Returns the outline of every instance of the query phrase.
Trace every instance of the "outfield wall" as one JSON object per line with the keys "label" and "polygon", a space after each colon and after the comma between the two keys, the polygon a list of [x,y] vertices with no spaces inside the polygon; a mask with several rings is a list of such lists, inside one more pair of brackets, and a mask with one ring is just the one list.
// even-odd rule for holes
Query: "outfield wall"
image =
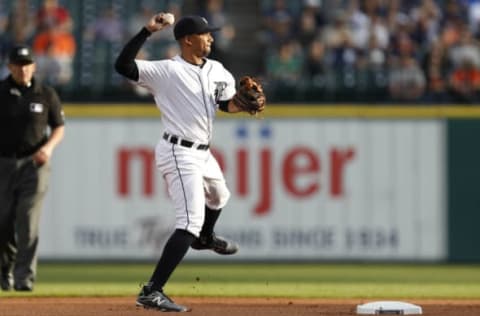
{"label": "outfield wall", "polygon": [[[448,216],[447,207],[454,207],[447,197],[449,177],[455,160],[448,159],[448,139],[456,136],[449,129],[449,116],[460,117],[459,108],[331,107],[271,107],[260,120],[243,115],[220,115],[216,123],[212,149],[224,170],[233,197],[219,219],[218,232],[240,242],[241,251],[228,260],[332,260],[445,261],[451,253],[461,260],[467,250],[459,250],[448,236],[456,236],[456,242],[461,244],[462,234],[452,233],[452,224],[469,225],[467,220],[456,221],[455,215]],[[65,140],[54,154],[52,179],[42,219],[40,257],[46,259],[69,259],[74,260],[97,259],[148,260],[157,258],[167,237],[172,230],[173,214],[164,183],[154,165],[153,148],[162,132],[159,115],[153,106],[66,106],[67,124]],[[190,251],[186,259],[214,260],[210,253]]]}

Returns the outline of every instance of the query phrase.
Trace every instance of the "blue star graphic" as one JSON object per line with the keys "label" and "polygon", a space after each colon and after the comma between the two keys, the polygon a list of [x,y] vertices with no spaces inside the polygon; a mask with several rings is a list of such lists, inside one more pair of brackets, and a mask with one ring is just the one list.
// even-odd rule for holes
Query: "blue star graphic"
{"label": "blue star graphic", "polygon": [[272,132],[270,126],[266,125],[263,125],[260,130],[260,134],[261,138],[267,139],[271,137]]}
{"label": "blue star graphic", "polygon": [[248,137],[248,131],[245,125],[240,125],[239,127],[238,125],[236,132],[236,136],[241,139],[244,139]]}

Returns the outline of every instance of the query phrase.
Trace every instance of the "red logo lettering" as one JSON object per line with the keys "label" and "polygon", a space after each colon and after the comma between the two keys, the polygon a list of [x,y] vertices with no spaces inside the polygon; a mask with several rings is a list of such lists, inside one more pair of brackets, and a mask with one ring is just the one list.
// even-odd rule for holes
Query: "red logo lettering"
{"label": "red logo lettering", "polygon": [[247,150],[243,148],[239,150],[238,149],[237,156],[237,193],[241,196],[243,197],[249,194],[248,186],[248,180],[247,173],[249,169],[248,160],[249,156]]}
{"label": "red logo lettering", "polygon": [[330,152],[331,173],[330,188],[330,192],[333,197],[341,197],[344,193],[344,187],[343,183],[346,164],[354,158],[355,152],[353,148],[349,148],[342,150],[334,148]]}
{"label": "red logo lettering", "polygon": [[258,215],[264,215],[269,212],[271,207],[272,201],[272,174],[271,170],[272,166],[271,162],[272,158],[271,159],[272,154],[269,149],[262,149],[260,153],[260,180],[261,182],[259,195],[260,199],[253,212]]}
{"label": "red logo lettering", "polygon": [[143,185],[142,190],[143,194],[148,197],[152,197],[154,189],[154,156],[153,151],[147,148],[143,148],[120,148],[117,154],[118,168],[118,173],[117,190],[119,195],[125,197],[130,194],[130,185],[131,163],[134,158],[139,159],[142,165],[142,180]]}
{"label": "red logo lettering", "polygon": [[[321,173],[321,155],[308,147],[295,147],[288,151],[280,162],[280,172],[273,172],[274,151],[267,147],[261,148],[259,152],[259,163],[254,166],[258,172],[258,179],[250,179],[250,151],[245,147],[240,147],[234,156],[235,163],[230,163],[231,172],[235,172],[236,194],[240,197],[249,197],[251,181],[258,181],[258,199],[253,206],[253,213],[260,216],[264,216],[270,212],[273,204],[273,189],[279,189],[282,185],[286,192],[297,198],[307,198],[319,193],[321,189],[320,177]],[[122,147],[117,151],[118,172],[117,191],[120,196],[127,197],[131,192],[131,187],[132,167],[132,163],[140,163],[141,191],[145,197],[151,198],[154,194],[155,164],[153,151],[147,147],[136,147],[130,148]],[[345,175],[348,164],[352,162],[355,157],[355,151],[354,147],[340,148],[333,147],[328,153],[329,167],[328,192],[332,198],[342,197],[345,193]],[[226,157],[220,150],[211,148],[212,152],[224,172],[228,172]],[[277,174],[281,175],[281,179],[272,179]],[[279,183],[274,188],[274,183]]]}
{"label": "red logo lettering", "polygon": [[[298,197],[307,197],[319,191],[320,185],[317,176],[320,170],[320,161],[316,154],[311,150],[304,147],[300,147],[288,152],[284,160],[282,173],[283,177],[283,181],[287,191]],[[302,187],[299,186],[296,181],[300,176],[314,175],[309,182]]]}

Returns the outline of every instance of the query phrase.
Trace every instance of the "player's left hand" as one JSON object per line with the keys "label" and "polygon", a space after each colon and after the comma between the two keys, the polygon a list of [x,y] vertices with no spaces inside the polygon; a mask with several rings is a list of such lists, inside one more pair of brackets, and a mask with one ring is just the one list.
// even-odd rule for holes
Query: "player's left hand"
{"label": "player's left hand", "polygon": [[260,112],[264,111],[266,104],[266,97],[264,93],[263,88],[260,82],[249,76],[243,76],[240,81],[240,86],[237,92],[234,96],[232,100],[236,107],[240,110],[248,113],[252,115],[255,115]]}

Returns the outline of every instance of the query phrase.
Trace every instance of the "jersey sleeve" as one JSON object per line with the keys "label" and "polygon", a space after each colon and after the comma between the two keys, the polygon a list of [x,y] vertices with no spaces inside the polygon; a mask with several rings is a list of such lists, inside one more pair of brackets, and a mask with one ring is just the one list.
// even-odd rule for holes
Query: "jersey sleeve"
{"label": "jersey sleeve", "polygon": [[48,125],[52,128],[56,128],[56,127],[64,125],[65,123],[64,113],[63,110],[59,96],[53,88],[47,88],[47,91],[49,95],[49,102]]}
{"label": "jersey sleeve", "polygon": [[167,78],[168,76],[168,60],[154,61],[140,60],[136,59],[135,61],[137,65],[139,73],[139,78],[137,84],[148,89],[152,94],[159,89],[165,89],[168,82]]}
{"label": "jersey sleeve", "polygon": [[219,99],[221,101],[227,101],[231,99],[232,99],[236,92],[235,84],[235,80],[233,76],[228,70],[224,68],[225,78],[226,83],[227,83],[226,87],[223,91],[222,94]]}

